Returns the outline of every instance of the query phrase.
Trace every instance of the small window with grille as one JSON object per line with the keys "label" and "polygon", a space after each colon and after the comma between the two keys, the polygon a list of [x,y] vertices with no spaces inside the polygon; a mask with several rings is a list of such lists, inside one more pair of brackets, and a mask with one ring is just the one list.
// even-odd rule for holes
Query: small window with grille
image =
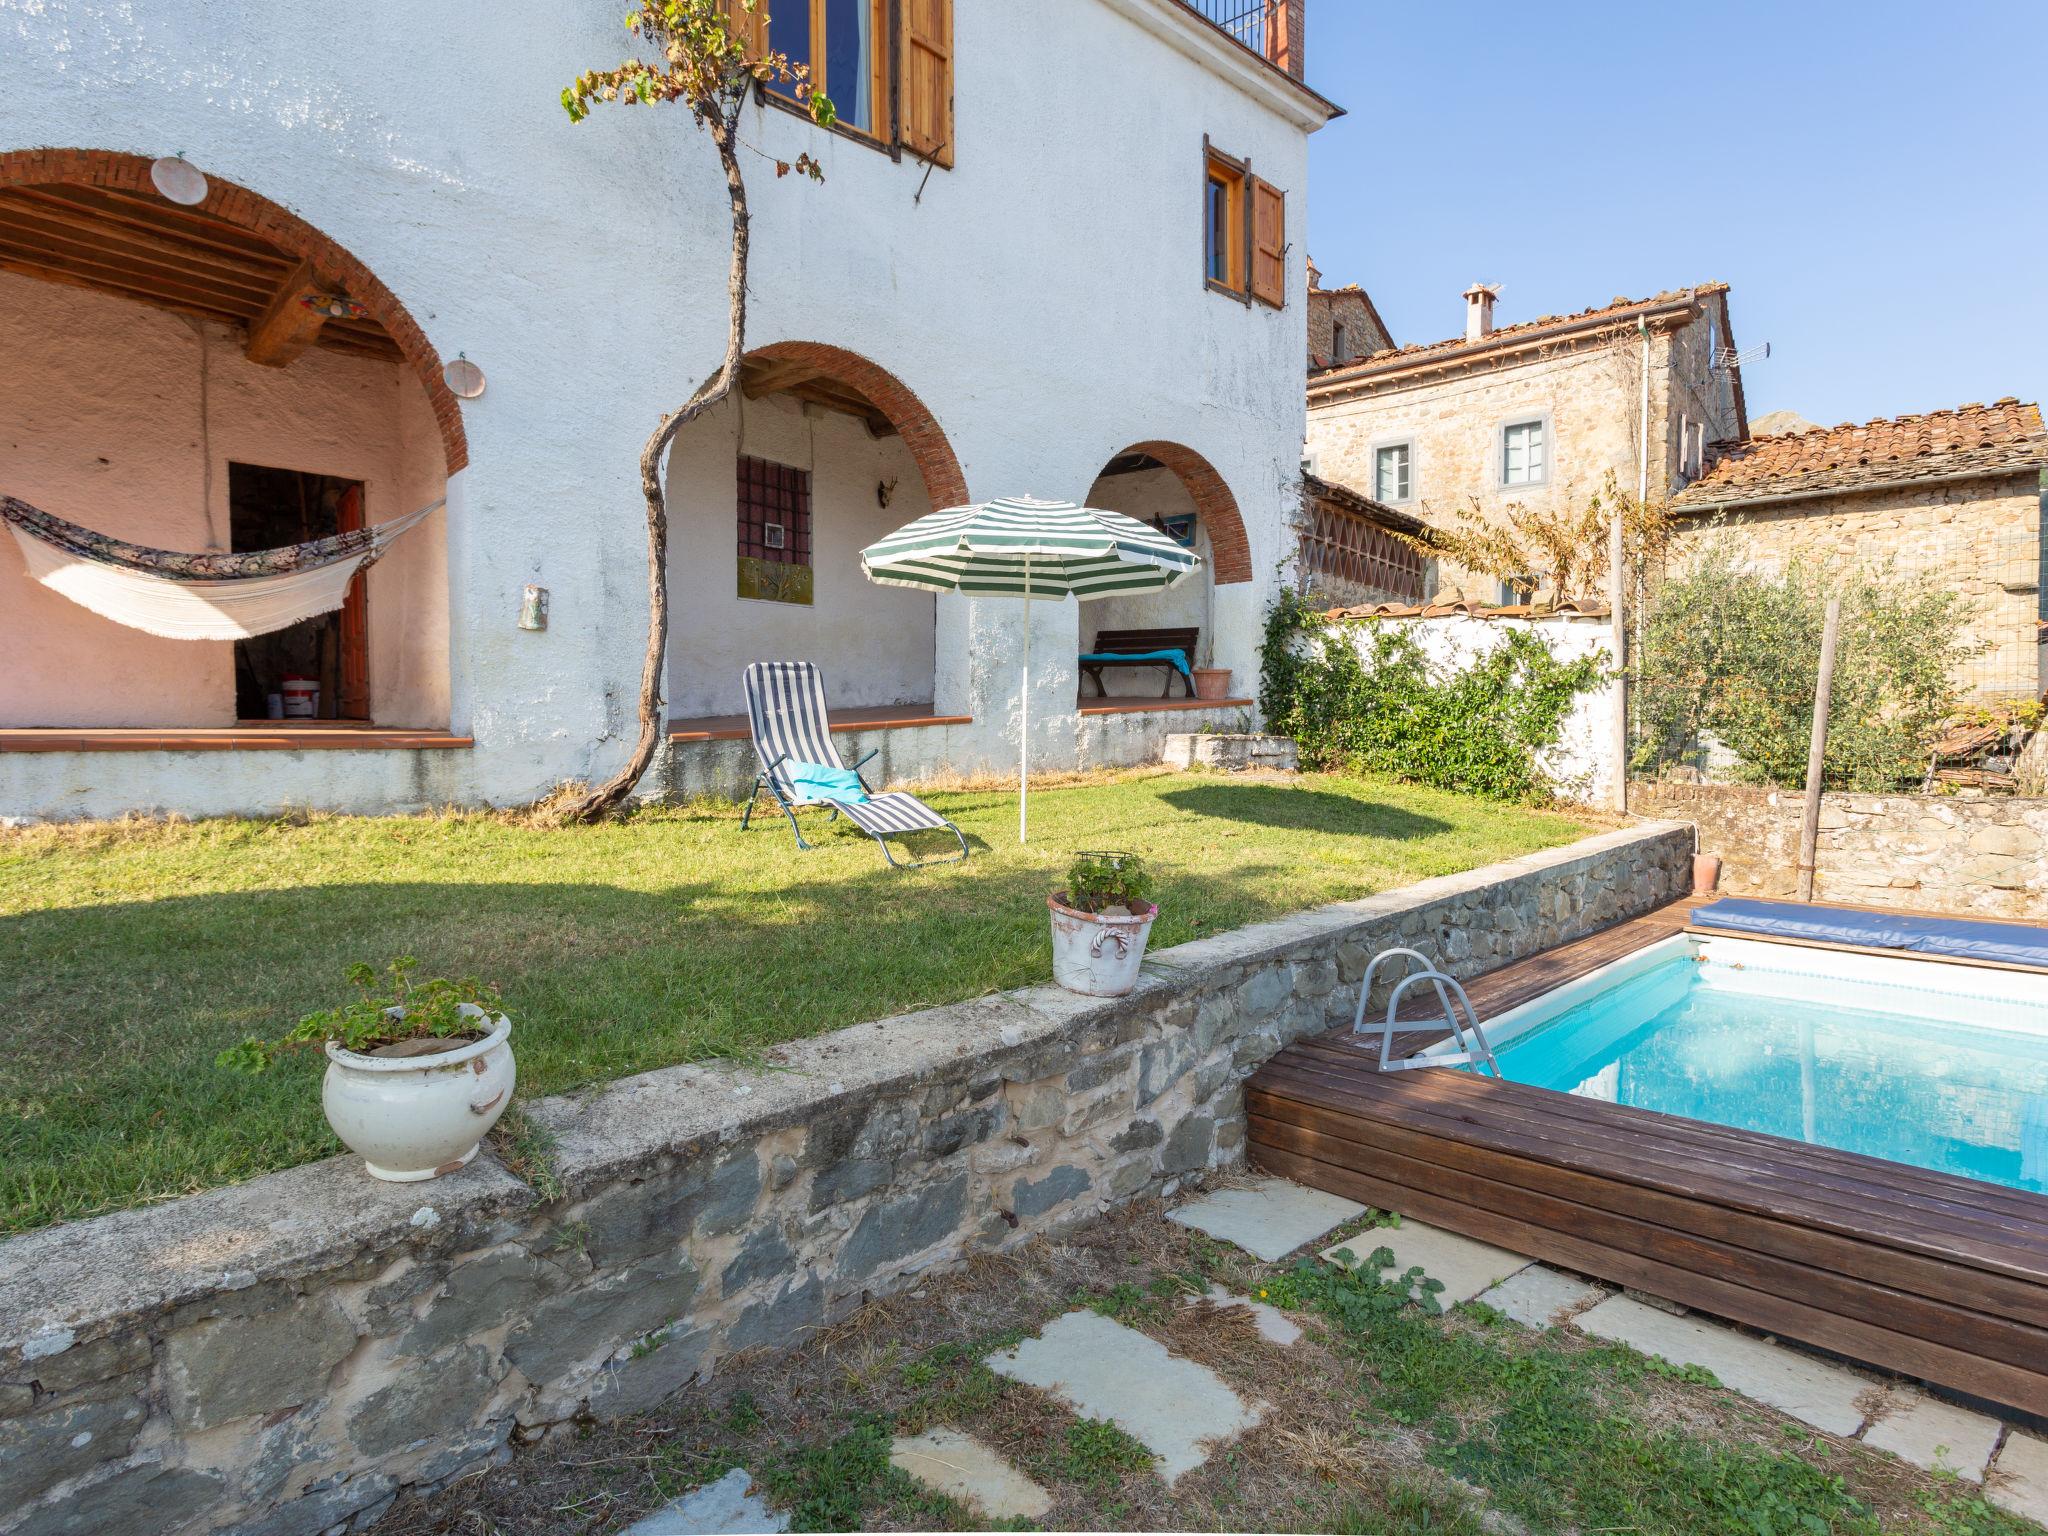
{"label": "small window with grille", "polygon": [[742,455],[738,458],[737,478],[738,552],[738,596],[748,599],[806,604],[812,603],[811,473],[771,461]]}

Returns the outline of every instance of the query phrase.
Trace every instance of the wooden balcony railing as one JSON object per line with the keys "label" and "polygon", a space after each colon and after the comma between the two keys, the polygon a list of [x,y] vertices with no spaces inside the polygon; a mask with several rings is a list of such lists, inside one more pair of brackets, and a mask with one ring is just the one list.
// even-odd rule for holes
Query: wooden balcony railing
{"label": "wooden balcony railing", "polygon": [[1180,0],[1181,4],[1207,20],[1247,50],[1262,57],[1298,79],[1303,78],[1303,14],[1307,0]]}

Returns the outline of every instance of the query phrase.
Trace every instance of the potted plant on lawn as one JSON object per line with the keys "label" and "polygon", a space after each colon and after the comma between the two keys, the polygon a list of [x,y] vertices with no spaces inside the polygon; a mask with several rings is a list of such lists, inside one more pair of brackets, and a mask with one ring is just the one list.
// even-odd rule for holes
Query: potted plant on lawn
{"label": "potted plant on lawn", "polygon": [[307,1047],[322,1046],[329,1063],[323,1087],[323,1109],[333,1130],[376,1179],[405,1182],[430,1179],[468,1164],[510,1101],[517,1073],[508,1040],[511,1029],[495,991],[472,980],[411,980],[416,961],[407,957],[392,961],[384,987],[371,965],[354,964],[347,976],[360,995],[340,1007],[308,1015],[283,1036],[269,1040],[251,1038],[219,1054],[218,1066],[251,1073],[263,1072],[282,1056]]}
{"label": "potted plant on lawn", "polygon": [[1055,980],[1063,987],[1087,996],[1123,996],[1134,987],[1158,907],[1150,900],[1154,883],[1138,855],[1107,852],[1078,854],[1068,872],[1066,889],[1049,896]]}

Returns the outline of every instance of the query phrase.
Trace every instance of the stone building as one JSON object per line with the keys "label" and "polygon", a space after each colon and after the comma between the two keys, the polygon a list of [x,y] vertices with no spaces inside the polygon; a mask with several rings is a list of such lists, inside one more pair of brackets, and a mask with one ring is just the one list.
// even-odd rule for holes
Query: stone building
{"label": "stone building", "polygon": [[[1440,526],[1463,507],[1500,520],[1516,505],[1562,511],[1599,491],[1610,473],[1631,492],[1643,471],[1652,496],[1678,490],[1701,471],[1710,442],[1745,438],[1748,429],[1740,369],[1730,330],[1727,285],[1712,284],[1504,326],[1494,323],[1497,289],[1476,284],[1465,292],[1466,324],[1462,337],[1380,351],[1353,362],[1310,368],[1307,449],[1316,474]],[[1445,562],[1440,576],[1475,599],[1510,599],[1492,578],[1479,579]]]}
{"label": "stone building", "polygon": [[2048,437],[2039,406],[2007,397],[1993,403],[1711,445],[1706,472],[1673,498],[1673,508],[1687,520],[1689,538],[1736,537],[1747,560],[1774,569],[1794,557],[1866,568],[1884,563],[1961,593],[1973,609],[1968,629],[1979,651],[1966,665],[1964,681],[1979,698],[2038,697],[2048,682],[2042,587],[2043,470],[2048,467]]}
{"label": "stone building", "polygon": [[1356,283],[1333,289],[1322,288],[1317,265],[1311,260],[1307,263],[1308,365],[1310,372],[1361,359],[1394,348],[1392,337],[1367,292]]}

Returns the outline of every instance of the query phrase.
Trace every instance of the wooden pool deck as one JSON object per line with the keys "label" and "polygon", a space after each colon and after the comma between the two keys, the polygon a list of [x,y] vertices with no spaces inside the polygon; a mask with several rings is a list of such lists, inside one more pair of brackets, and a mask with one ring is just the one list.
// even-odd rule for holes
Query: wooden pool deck
{"label": "wooden pool deck", "polygon": [[[1271,1059],[1246,1085],[1252,1162],[1274,1173],[1706,1312],[2028,1412],[2048,1412],[2048,1197],[1850,1153],[1450,1070],[1379,1072],[1376,1035],[1357,1039],[1346,1028],[1302,1041]],[[1686,927],[1693,902],[1687,900],[1488,974],[1467,985],[1483,1020]],[[1444,1036],[1441,1024],[1400,1034],[1396,1051],[1403,1056]]]}

